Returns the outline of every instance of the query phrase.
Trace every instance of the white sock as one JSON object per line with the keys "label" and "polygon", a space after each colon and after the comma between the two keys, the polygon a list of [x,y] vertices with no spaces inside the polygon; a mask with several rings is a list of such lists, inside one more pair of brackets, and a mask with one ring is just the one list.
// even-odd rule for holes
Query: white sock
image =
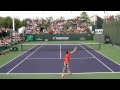
{"label": "white sock", "polygon": [[70,75],[70,70],[68,72]]}
{"label": "white sock", "polygon": [[62,78],[64,76],[63,72],[62,74]]}

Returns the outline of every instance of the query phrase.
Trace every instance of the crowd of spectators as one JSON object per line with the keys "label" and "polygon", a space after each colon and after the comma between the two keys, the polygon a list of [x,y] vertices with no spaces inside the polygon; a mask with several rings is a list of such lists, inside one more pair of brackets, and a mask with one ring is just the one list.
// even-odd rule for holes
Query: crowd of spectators
{"label": "crowd of spectators", "polygon": [[[78,34],[82,33],[87,34],[85,33],[90,33],[89,26],[89,25],[86,21],[86,20],[71,19],[69,20],[52,20],[36,19],[29,19],[29,21],[27,21],[27,26],[26,26],[24,31],[24,35],[27,34]],[[13,44],[18,43],[25,40],[25,38],[21,37],[20,36],[18,32],[12,33],[11,34],[11,30],[8,28],[6,28],[0,27],[0,46],[5,46],[7,48],[11,46]]]}
{"label": "crowd of spectators", "polygon": [[46,33],[49,34],[78,34],[83,33],[87,34],[85,33],[90,33],[89,26],[89,24],[85,21],[87,20],[70,19],[72,20],[52,20],[50,21],[42,19],[32,19],[28,21],[27,20],[27,25],[25,30],[25,34],[37,34],[41,33],[46,34]]}
{"label": "crowd of spectators", "polygon": [[5,48],[7,48],[11,46],[13,44],[18,43],[23,41],[24,39],[22,36],[21,38],[18,32],[12,33],[11,34],[11,30],[8,28],[0,28],[0,46],[5,46]]}
{"label": "crowd of spectators", "polygon": [[[27,34],[82,34],[80,33],[86,34],[90,34],[91,32],[89,28],[90,25],[89,24],[86,20],[78,20],[77,18],[68,20],[60,20],[62,19],[50,20],[40,19],[36,18],[38,19],[29,19],[27,22],[27,26],[25,26],[24,35]],[[21,35],[17,32],[13,33],[16,35],[12,35],[14,34],[10,32],[12,31],[8,28],[5,28],[1,26],[0,27],[0,46],[5,46],[7,48],[11,46],[13,44],[21,42],[25,40],[25,38],[19,36]],[[105,16],[103,19],[105,22],[118,21],[120,20],[120,15],[116,15],[116,16],[111,15],[109,16]]]}
{"label": "crowd of spectators", "polygon": [[120,15],[114,15],[116,16],[112,15],[107,15],[109,16],[106,16],[102,19],[106,22],[116,21],[120,21]]}
{"label": "crowd of spectators", "polygon": [[5,36],[7,37],[1,37],[0,40],[0,46],[5,46],[5,48],[7,48],[14,44],[24,41],[24,39],[18,36],[15,36],[11,38],[10,36]]}

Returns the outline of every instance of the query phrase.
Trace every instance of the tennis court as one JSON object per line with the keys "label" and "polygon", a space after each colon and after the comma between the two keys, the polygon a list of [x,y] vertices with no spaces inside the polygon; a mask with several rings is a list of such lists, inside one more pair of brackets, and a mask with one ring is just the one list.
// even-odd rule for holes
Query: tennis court
{"label": "tennis court", "polygon": [[63,61],[66,50],[70,50],[71,51],[76,45],[77,47],[77,51],[71,55],[70,66],[71,70],[73,74],[87,73],[91,73],[112,72],[118,72],[120,71],[120,67],[119,64],[110,59],[96,51],[100,49],[100,45],[99,43],[89,44],[91,43],[83,44],[79,43],[73,44],[67,43],[69,44],[49,44],[46,43],[42,44],[22,44],[21,46],[21,50],[24,51],[26,51],[14,59],[6,63],[0,67],[0,74],[61,74],[61,73],[63,66]]}

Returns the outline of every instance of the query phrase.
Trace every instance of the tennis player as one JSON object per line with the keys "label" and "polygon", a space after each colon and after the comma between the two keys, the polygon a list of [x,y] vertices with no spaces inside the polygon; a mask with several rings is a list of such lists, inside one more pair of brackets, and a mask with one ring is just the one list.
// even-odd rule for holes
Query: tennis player
{"label": "tennis player", "polygon": [[69,63],[70,57],[70,55],[76,51],[77,49],[77,47],[73,47],[75,48],[71,51],[72,52],[66,51],[66,54],[64,60],[64,66],[62,72],[62,76],[60,77],[65,78],[64,74],[65,68],[68,72],[70,76],[72,73],[70,71]]}

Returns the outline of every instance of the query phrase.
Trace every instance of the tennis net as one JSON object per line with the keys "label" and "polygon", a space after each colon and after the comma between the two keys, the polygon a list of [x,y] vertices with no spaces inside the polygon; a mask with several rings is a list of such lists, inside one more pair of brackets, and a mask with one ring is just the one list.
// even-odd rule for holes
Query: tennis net
{"label": "tennis net", "polygon": [[100,43],[84,43],[80,44],[43,44],[45,45],[41,44],[21,44],[21,50],[24,51],[36,51],[34,50],[39,51],[59,51],[62,50],[60,51],[66,50],[64,51],[69,50],[73,50],[76,45],[78,51],[79,50],[100,50]]}

